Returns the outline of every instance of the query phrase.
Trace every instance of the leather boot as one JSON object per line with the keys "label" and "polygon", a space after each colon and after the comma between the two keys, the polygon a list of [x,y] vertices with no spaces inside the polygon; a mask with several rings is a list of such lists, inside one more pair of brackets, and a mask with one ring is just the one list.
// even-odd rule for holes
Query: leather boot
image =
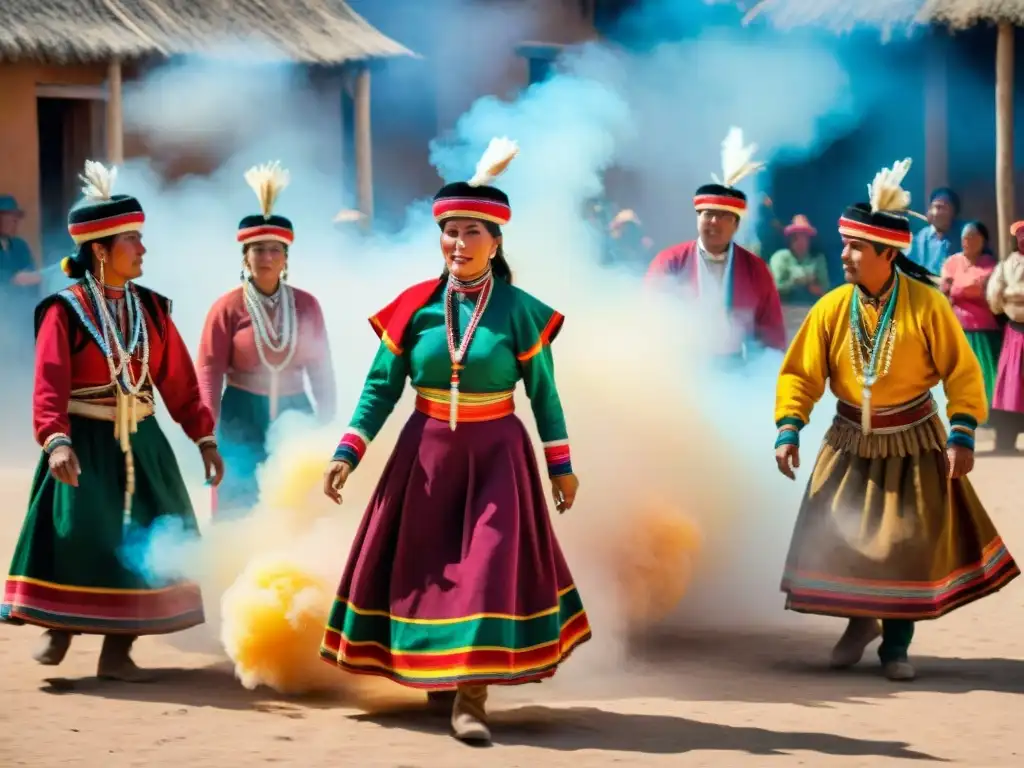
{"label": "leather boot", "polygon": [[63,661],[70,647],[72,636],[71,632],[50,629],[45,631],[37,647],[33,653],[33,659],[43,666],[57,666]]}
{"label": "leather boot", "polygon": [[480,744],[489,743],[491,739],[491,734],[488,726],[485,706],[488,694],[486,685],[459,685],[452,710],[451,723],[454,737],[464,742]]}
{"label": "leather boot", "polygon": [[832,650],[830,665],[833,669],[844,669],[854,666],[861,661],[867,646],[881,635],[881,627],[879,622],[875,619],[857,617],[849,619],[848,625],[843,635]]}
{"label": "leather boot", "polygon": [[136,666],[130,655],[131,648],[137,637],[128,635],[106,635],[103,644],[99,660],[97,675],[102,679],[136,683],[152,681],[153,677],[151,673]]}

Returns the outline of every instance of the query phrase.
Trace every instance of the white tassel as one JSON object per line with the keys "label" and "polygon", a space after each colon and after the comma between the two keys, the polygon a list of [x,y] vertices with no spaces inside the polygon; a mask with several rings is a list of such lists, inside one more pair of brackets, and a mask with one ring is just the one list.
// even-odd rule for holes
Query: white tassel
{"label": "white tassel", "polygon": [[278,196],[290,183],[290,173],[282,167],[279,161],[274,162],[252,167],[245,174],[245,180],[257,195],[264,219],[269,219]]}
{"label": "white tassel", "polygon": [[112,199],[113,187],[117,177],[117,169],[113,167],[108,168],[98,161],[85,160],[84,171],[79,177],[84,184],[82,192],[86,199],[92,202],[99,202]]}
{"label": "white tassel", "polygon": [[722,164],[723,176],[720,180],[716,175],[712,174],[712,178],[716,183],[729,187],[733,187],[742,179],[760,170],[766,165],[762,162],[752,160],[757,148],[757,144],[743,145],[743,131],[737,127],[731,127],[722,145]]}
{"label": "white tassel", "polygon": [[504,172],[519,152],[518,144],[506,137],[492,139],[477,164],[474,176],[467,183],[471,186],[476,187],[488,185]]}

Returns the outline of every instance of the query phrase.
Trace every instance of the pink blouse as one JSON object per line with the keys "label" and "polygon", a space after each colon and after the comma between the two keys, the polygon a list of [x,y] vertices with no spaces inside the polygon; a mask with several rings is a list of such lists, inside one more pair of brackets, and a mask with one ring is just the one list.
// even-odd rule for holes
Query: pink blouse
{"label": "pink blouse", "polygon": [[999,330],[999,325],[986,300],[986,290],[987,284],[996,266],[995,257],[983,253],[974,265],[961,253],[948,257],[942,268],[942,291],[949,297],[955,313],[965,331]]}

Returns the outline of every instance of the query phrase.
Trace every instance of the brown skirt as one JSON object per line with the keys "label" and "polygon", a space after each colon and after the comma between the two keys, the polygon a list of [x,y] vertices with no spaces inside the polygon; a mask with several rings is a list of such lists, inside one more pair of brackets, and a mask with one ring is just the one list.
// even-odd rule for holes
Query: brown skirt
{"label": "brown skirt", "polygon": [[798,612],[845,617],[865,616],[883,619],[931,620],[1000,589],[1021,573],[967,478],[948,480],[946,466],[945,429],[937,414],[922,422],[895,433],[864,435],[857,424],[837,417],[822,444],[799,512],[781,586],[787,597],[787,608]]}

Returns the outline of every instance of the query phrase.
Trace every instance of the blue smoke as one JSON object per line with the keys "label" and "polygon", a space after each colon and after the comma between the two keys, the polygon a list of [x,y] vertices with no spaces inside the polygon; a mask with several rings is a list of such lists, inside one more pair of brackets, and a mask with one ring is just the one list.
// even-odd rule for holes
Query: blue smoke
{"label": "blue smoke", "polygon": [[127,530],[118,554],[123,566],[137,575],[150,587],[159,588],[181,580],[198,580],[199,574],[195,572],[200,544],[199,534],[193,527],[185,525],[184,519],[176,515],[166,514],[156,518],[149,526],[133,525]]}

